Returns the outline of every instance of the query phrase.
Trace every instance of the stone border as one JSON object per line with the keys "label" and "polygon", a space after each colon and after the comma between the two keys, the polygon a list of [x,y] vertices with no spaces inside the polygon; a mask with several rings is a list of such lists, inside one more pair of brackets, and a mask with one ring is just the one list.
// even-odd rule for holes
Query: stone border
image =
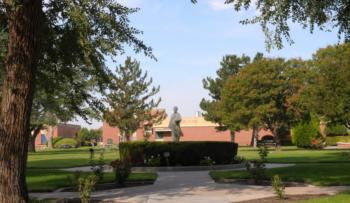
{"label": "stone border", "polygon": [[244,169],[245,165],[243,164],[228,164],[227,165],[223,165],[203,166],[183,166],[163,167],[132,167],[132,172],[158,172],[185,171],[202,171],[221,170],[242,169],[240,168]]}

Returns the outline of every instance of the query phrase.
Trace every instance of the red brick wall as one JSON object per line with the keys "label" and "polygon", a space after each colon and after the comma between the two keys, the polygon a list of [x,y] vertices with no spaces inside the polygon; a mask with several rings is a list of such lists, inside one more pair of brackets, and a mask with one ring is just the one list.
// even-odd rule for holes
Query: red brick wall
{"label": "red brick wall", "polygon": [[110,139],[112,142],[112,144],[118,144],[119,142],[119,140],[120,132],[118,128],[112,127],[105,122],[103,122],[102,130],[103,142],[105,144],[110,144],[109,141]]}
{"label": "red brick wall", "polygon": [[[217,131],[214,126],[207,126],[203,127],[182,127],[183,136],[179,139],[182,141],[231,141],[230,132],[228,131]],[[118,128],[110,127],[105,121],[102,128],[103,142],[105,144],[107,144],[109,139],[113,140],[113,144],[119,144],[119,136],[120,134]],[[235,141],[240,145],[250,145],[252,137],[252,130],[244,131],[236,132],[236,136]],[[144,134],[142,129],[138,129],[136,133],[137,141],[141,141],[144,140]],[[270,131],[261,130],[259,133],[259,139],[266,135],[272,135]],[[163,138],[163,141],[170,141],[172,140],[170,132],[166,132]],[[157,133],[153,132],[149,140],[154,142],[156,139],[156,134]]]}
{"label": "red brick wall", "polygon": [[58,137],[69,138],[73,138],[79,135],[78,134],[78,133],[81,127],[79,125],[63,124],[59,124],[54,128],[54,132],[53,137]]}

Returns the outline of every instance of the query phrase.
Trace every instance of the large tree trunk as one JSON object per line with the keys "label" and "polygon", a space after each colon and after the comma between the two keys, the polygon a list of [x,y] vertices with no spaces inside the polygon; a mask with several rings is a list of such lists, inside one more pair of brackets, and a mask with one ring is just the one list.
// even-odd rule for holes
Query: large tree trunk
{"label": "large tree trunk", "polygon": [[271,129],[274,136],[274,140],[276,144],[276,150],[279,150],[277,151],[281,150],[281,145],[280,136],[278,132],[279,132],[279,126],[276,126]]}
{"label": "large tree trunk", "polygon": [[36,126],[33,131],[34,132],[30,132],[29,135],[28,151],[30,152],[34,152],[36,151],[35,146],[35,141],[37,137],[41,131],[42,127],[42,125],[38,125],[40,126]]}
{"label": "large tree trunk", "polygon": [[257,147],[257,143],[258,139],[259,128],[255,126],[253,128],[252,134],[251,147],[252,145],[255,149]]}
{"label": "large tree trunk", "polygon": [[35,146],[35,139],[37,138],[32,135],[29,135],[28,148],[28,152],[35,152],[36,151]]}
{"label": "large tree trunk", "polygon": [[233,130],[230,131],[230,136],[231,142],[235,142],[235,131]]}
{"label": "large tree trunk", "polygon": [[34,82],[37,61],[36,53],[40,52],[37,49],[41,15],[42,13],[42,4],[41,0],[6,0],[2,2],[6,5],[6,15],[8,19],[9,33],[7,55],[5,61],[5,75],[3,83],[1,106],[0,125],[0,202],[7,203],[20,203],[28,201],[27,187],[25,181],[25,176],[28,146],[29,125],[32,101],[33,100]]}
{"label": "large tree trunk", "polygon": [[51,149],[53,148],[53,142],[52,144],[53,140],[53,128],[54,127],[50,126],[48,127],[48,131],[47,135],[48,133],[47,139],[48,137],[48,148]]}

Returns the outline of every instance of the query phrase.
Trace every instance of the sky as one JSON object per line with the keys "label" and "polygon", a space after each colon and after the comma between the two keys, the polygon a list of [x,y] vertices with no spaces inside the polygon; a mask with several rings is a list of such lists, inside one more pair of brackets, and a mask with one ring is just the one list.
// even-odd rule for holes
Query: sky
{"label": "sky", "polygon": [[[296,24],[291,24],[291,35],[295,43],[291,45],[284,43],[285,47],[280,50],[275,49],[270,52],[266,51],[264,35],[259,25],[241,25],[239,21],[251,17],[257,13],[254,9],[240,12],[235,12],[232,6],[225,5],[223,0],[201,0],[196,4],[191,4],[189,0],[178,0],[174,1],[160,0],[117,0],[125,6],[141,8],[138,12],[130,16],[130,25],[143,31],[143,35],[138,36],[148,45],[152,47],[157,60],[150,59],[141,54],[136,54],[126,46],[126,53],[119,57],[115,63],[109,61],[107,65],[112,69],[124,62],[127,55],[141,62],[141,68],[148,72],[149,76],[153,78],[153,84],[161,87],[158,95],[162,100],[159,107],[167,110],[168,115],[171,114],[173,106],[178,106],[180,114],[184,116],[194,116],[200,109],[199,104],[202,98],[208,98],[208,92],[203,88],[202,81],[206,76],[215,77],[215,73],[223,56],[230,54],[240,55],[244,54],[253,57],[258,51],[269,57],[301,58],[306,59],[311,58],[313,53],[318,49],[331,44],[340,43],[336,31],[328,32],[316,30],[313,34]],[[93,120],[91,126],[80,118],[72,122],[90,128],[98,128],[102,126],[102,122]]]}

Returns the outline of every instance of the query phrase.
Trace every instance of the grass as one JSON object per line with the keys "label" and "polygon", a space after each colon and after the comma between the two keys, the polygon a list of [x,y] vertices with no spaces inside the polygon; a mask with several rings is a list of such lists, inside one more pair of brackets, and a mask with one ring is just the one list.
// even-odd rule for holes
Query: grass
{"label": "grass", "polygon": [[299,203],[348,203],[350,200],[350,192],[346,192],[342,193],[332,196],[318,198],[307,200],[297,202]]}
{"label": "grass", "polygon": [[[51,169],[68,168],[89,165],[90,155],[89,148],[85,147],[84,148],[70,149],[56,149],[52,150],[40,151],[33,153],[29,153],[27,165],[27,168],[32,169]],[[117,149],[106,149],[104,152],[104,159],[107,164],[119,157],[119,153]],[[95,149],[95,159],[98,159],[100,151],[101,153],[103,149]]]}
{"label": "grass", "polygon": [[[271,149],[268,158],[268,162],[273,163],[350,163],[350,151],[341,149],[337,150],[313,150],[299,149],[295,147],[283,147],[281,151],[276,151],[273,149]],[[239,147],[238,155],[244,157],[248,160],[258,159],[258,154],[256,149],[249,147]]]}
{"label": "grass", "polygon": [[[319,186],[347,185],[350,185],[350,172],[349,174],[350,167],[350,163],[345,163],[333,164],[325,163],[323,164],[299,164],[294,166],[281,168],[267,169],[267,174],[269,178],[275,175],[279,175],[282,179],[284,181],[301,182]],[[211,171],[210,175],[214,180],[225,179],[246,179],[251,178],[250,174],[247,171],[243,170],[241,171]]]}
{"label": "grass", "polygon": [[[27,171],[27,182],[28,188],[30,192],[48,192],[64,187],[68,187],[73,186],[72,180],[74,180],[74,174],[75,173],[61,170],[39,169],[31,169]],[[157,173],[131,173],[127,181],[153,181],[157,179]],[[103,182],[107,183],[108,182],[114,182],[115,174],[111,172],[104,174],[104,178]]]}

